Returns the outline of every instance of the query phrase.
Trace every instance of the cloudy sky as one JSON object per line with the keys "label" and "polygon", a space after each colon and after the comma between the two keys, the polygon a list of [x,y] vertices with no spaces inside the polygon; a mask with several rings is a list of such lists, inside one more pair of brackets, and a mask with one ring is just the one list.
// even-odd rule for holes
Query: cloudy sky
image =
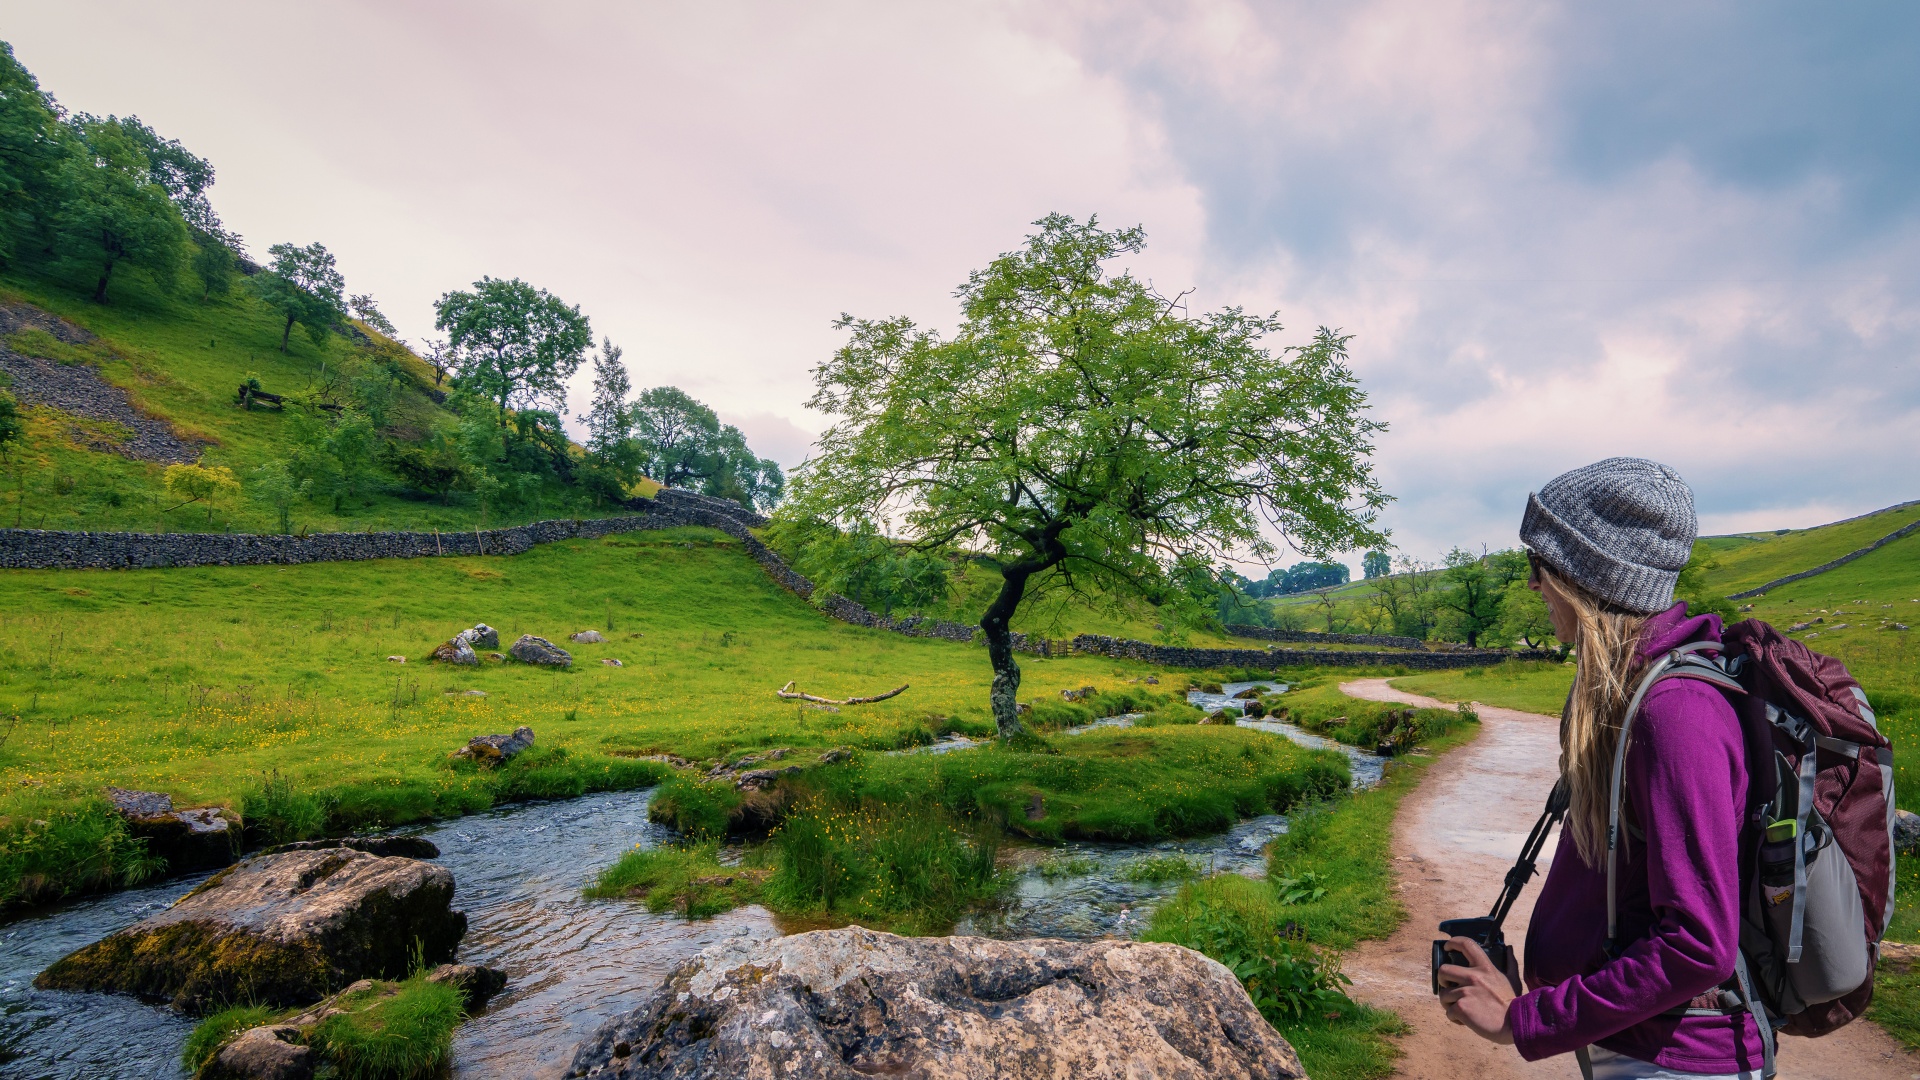
{"label": "cloudy sky", "polygon": [[328,244],[356,292],[371,292],[409,338],[430,333],[432,300],[485,274],[522,277],[578,304],[625,352],[638,385],[676,384],[712,404],[765,454],[796,464],[824,421],[803,407],[839,312],[953,324],[952,288],[1051,210],[1146,226],[1151,246],[1134,268],[1197,306],[1279,310],[1295,343],[1323,323],[1354,333],[1353,363],[1390,431],[1379,441],[1377,468],[1396,502],[1385,517],[1403,551],[1430,559],[1451,545],[1511,545],[1525,493],[1560,471],[1612,454],[1647,455],[1673,464],[1694,483],[1708,532],[1814,524],[1920,495],[1920,8],[1909,4],[1420,2],[896,4],[112,3],[0,1],[0,35],[68,108],[139,116],[216,164],[215,205],[257,252],[280,240]]}

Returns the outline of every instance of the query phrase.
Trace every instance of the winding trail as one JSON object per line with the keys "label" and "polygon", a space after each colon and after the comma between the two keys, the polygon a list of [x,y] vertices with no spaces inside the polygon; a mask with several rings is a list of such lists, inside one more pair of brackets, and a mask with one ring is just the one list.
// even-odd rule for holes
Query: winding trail
{"label": "winding trail", "polygon": [[[1362,943],[1344,962],[1355,998],[1398,1013],[1413,1027],[1394,1075],[1425,1080],[1508,1080],[1512,1078],[1577,1078],[1580,1072],[1571,1055],[1529,1064],[1511,1048],[1490,1044],[1447,1020],[1430,992],[1430,944],[1440,919],[1485,914],[1541,809],[1558,767],[1557,718],[1479,704],[1482,730],[1479,739],[1440,758],[1403,802],[1395,823],[1392,851],[1409,920],[1387,940]],[[1783,1037],[1778,1061],[1780,1080],[1920,1080],[1920,1057],[1904,1052],[1884,1031],[1867,1021],[1859,1021],[1819,1041]],[[1353,697],[1428,707],[1450,707],[1446,703],[1392,689],[1385,678],[1344,682],[1341,691]],[[1514,906],[1505,926],[1509,942],[1523,942],[1540,879],[1536,878]],[[1556,843],[1549,839],[1540,863],[1543,876]]]}

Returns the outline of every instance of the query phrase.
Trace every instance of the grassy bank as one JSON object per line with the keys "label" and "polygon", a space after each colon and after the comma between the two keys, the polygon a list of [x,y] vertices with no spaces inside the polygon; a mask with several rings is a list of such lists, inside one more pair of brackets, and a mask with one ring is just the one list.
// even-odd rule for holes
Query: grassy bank
{"label": "grassy bank", "polygon": [[[1402,799],[1414,787],[1433,758],[1412,757],[1393,761],[1382,784],[1373,790],[1329,802],[1316,812],[1296,816],[1287,835],[1271,848],[1268,875],[1262,882],[1227,873],[1193,883],[1157,911],[1146,938],[1186,944],[1244,970],[1264,971],[1276,985],[1292,986],[1298,1007],[1269,1007],[1269,1018],[1298,1050],[1309,1074],[1319,1080],[1359,1080],[1389,1075],[1396,1052],[1391,1037],[1406,1031],[1404,1023],[1390,1012],[1313,997],[1308,988],[1329,983],[1315,967],[1313,952],[1334,956],[1362,941],[1387,938],[1406,918],[1396,892],[1391,860],[1391,826]],[[1466,743],[1478,734],[1478,725],[1463,724],[1429,742],[1435,756]]]}

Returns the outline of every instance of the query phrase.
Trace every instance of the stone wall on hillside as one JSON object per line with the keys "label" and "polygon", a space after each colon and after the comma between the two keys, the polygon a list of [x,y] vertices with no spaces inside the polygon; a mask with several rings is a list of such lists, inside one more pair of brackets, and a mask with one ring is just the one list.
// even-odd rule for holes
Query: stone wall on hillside
{"label": "stone wall on hillside", "polygon": [[1071,642],[1074,651],[1152,663],[1160,666],[1198,668],[1275,668],[1305,666],[1398,666],[1426,670],[1489,666],[1510,659],[1546,659],[1553,655],[1548,652],[1515,652],[1488,650],[1442,653],[1420,652],[1378,652],[1301,650],[1272,648],[1264,650],[1178,647],[1095,635],[1080,635]]}
{"label": "stone wall on hillside", "polygon": [[1421,650],[1426,645],[1418,639],[1406,636],[1328,633],[1279,629],[1240,624],[1229,624],[1224,628],[1229,635],[1263,640],[1299,643],[1346,644],[1398,649]]}

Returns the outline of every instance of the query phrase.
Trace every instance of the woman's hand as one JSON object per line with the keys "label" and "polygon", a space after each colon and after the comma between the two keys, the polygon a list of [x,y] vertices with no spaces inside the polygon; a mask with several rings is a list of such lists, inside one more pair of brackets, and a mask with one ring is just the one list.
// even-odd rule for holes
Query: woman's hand
{"label": "woman's hand", "polygon": [[1508,1006],[1515,995],[1510,975],[1497,969],[1481,947],[1469,938],[1455,937],[1449,941],[1448,948],[1468,958],[1468,966],[1448,964],[1439,968],[1439,980],[1443,988],[1440,999],[1451,1022],[1467,1026],[1482,1037],[1497,1044],[1510,1045],[1515,1041],[1507,1016]]}

